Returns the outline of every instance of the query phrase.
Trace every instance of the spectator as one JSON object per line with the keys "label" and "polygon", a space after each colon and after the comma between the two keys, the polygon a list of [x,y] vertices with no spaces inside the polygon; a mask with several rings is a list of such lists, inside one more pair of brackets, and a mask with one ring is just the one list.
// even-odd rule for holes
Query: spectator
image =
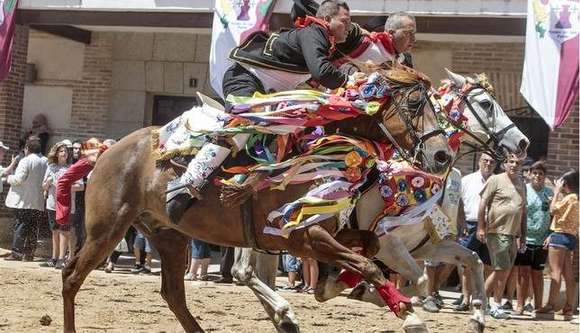
{"label": "spectator", "polygon": [[10,189],[6,197],[5,203],[7,207],[15,209],[15,213],[16,221],[14,229],[14,234],[11,254],[4,260],[20,260],[33,261],[37,243],[38,231],[38,221],[41,217],[44,204],[44,199],[41,187],[43,178],[46,168],[46,159],[40,155],[41,144],[38,138],[30,137],[24,147],[25,157],[20,160],[14,174],[7,177],[7,183],[11,185]]}
{"label": "spectator", "polygon": [[[147,274],[151,274],[152,259],[151,255],[152,249],[149,241],[144,235],[144,234],[138,231],[134,241],[134,245],[135,265],[131,272],[131,273],[136,274],[142,273]],[[145,254],[145,264],[142,263],[143,251]]]}
{"label": "spectator", "polygon": [[313,294],[317,286],[319,272],[318,268],[318,264],[316,260],[311,258],[307,258],[303,257],[302,260],[303,266],[303,276],[305,284],[304,288],[300,291]]}
{"label": "spectator", "polygon": [[[50,229],[52,233],[52,259],[40,265],[43,267],[53,267],[59,269],[63,267],[67,248],[71,251],[75,248],[74,241],[70,231],[71,227],[71,223],[61,224],[56,224],[56,200],[55,196],[57,180],[65,173],[69,166],[69,151],[65,142],[59,142],[51,148],[47,158],[48,164],[43,180],[42,187],[46,194],[46,207]],[[74,191],[83,188],[78,183],[74,183],[72,190]],[[71,202],[71,210],[74,214],[75,209],[74,202]]]}
{"label": "spectator", "polygon": [[439,311],[444,305],[442,296],[439,293],[441,286],[447,279],[452,271],[456,267],[453,265],[448,265],[440,262],[429,260],[424,261],[425,266],[424,268],[428,278],[428,295],[423,302],[422,307],[425,311],[433,313],[438,313]]}
{"label": "spectator", "polygon": [[284,272],[285,270],[288,274],[288,284],[284,287],[280,289],[285,291],[292,290],[296,290],[296,282],[298,279],[300,271],[300,262],[297,257],[293,256],[290,254],[285,254],[282,256]]}
{"label": "spectator", "polygon": [[[208,277],[208,269],[210,261],[211,255],[211,250],[209,244],[200,240],[192,239],[191,244],[191,250],[192,250],[189,270],[185,276],[185,280],[191,281],[196,280],[207,281]],[[201,271],[199,275],[198,274],[199,269]]]}
{"label": "spectator", "polygon": [[[4,192],[3,191],[3,184],[6,180],[5,177],[11,174],[12,174],[13,170],[15,169],[18,162],[18,158],[14,155],[11,160],[11,162],[8,167],[5,168],[0,165],[0,193]],[[0,161],[4,160],[5,154],[9,149],[9,147],[5,145],[0,141]]]}
{"label": "spectator", "polygon": [[231,272],[234,260],[234,247],[221,247],[220,250],[221,257],[220,262],[220,268],[221,278],[215,281],[217,283],[233,283],[233,278]]}
{"label": "spectator", "polygon": [[498,175],[490,176],[481,193],[481,201],[479,206],[477,236],[480,242],[487,243],[493,271],[486,280],[485,286],[487,295],[492,295],[495,303],[491,304],[490,315],[497,319],[508,319],[509,315],[500,308],[506,282],[515,260],[518,249],[525,248],[526,230],[526,202],[525,185],[520,174],[521,160],[515,155],[509,154],[504,164],[505,172]]}
{"label": "spectator", "polygon": [[549,188],[545,186],[545,180],[546,168],[544,162],[539,161],[531,165],[529,174],[532,182],[526,185],[527,209],[527,226],[526,249],[524,253],[518,253],[516,259],[512,274],[518,275],[517,286],[517,301],[516,314],[522,314],[524,310],[524,304],[528,295],[529,283],[531,277],[534,300],[534,308],[538,309],[542,306],[543,288],[543,272],[547,256],[547,252],[543,247],[544,242],[549,233],[550,219],[549,204],[554,192]]}
{"label": "spectator", "polygon": [[47,117],[43,114],[37,114],[33,119],[31,128],[25,132],[24,139],[23,141],[25,142],[32,136],[37,137],[40,141],[40,154],[45,155],[48,147],[48,143],[51,135],[51,130],[48,124]]}
{"label": "spectator", "polygon": [[[466,248],[477,253],[485,265],[490,265],[489,253],[486,244],[479,241],[476,236],[478,213],[481,198],[479,194],[484,187],[484,184],[493,173],[496,165],[495,160],[489,155],[484,153],[480,156],[479,163],[479,170],[463,177],[461,183],[461,196],[460,207],[459,211],[460,219],[465,221],[463,231],[465,236],[460,239],[459,243]],[[471,295],[470,272],[463,269],[462,280],[462,294],[455,309],[457,311],[465,311],[469,310],[470,299]]]}
{"label": "spectator", "polygon": [[545,242],[545,246],[549,246],[548,253],[549,263],[551,274],[550,292],[547,304],[536,312],[541,313],[549,313],[554,311],[559,295],[562,276],[566,284],[566,302],[561,312],[563,316],[572,316],[574,311],[575,297],[576,291],[572,269],[573,264],[572,259],[572,251],[577,250],[577,237],[579,224],[578,195],[579,180],[578,171],[569,171],[556,181],[556,186],[554,190],[555,195],[550,204],[550,211],[553,216],[552,222],[550,228],[552,232]]}
{"label": "spectator", "polygon": [[104,270],[106,273],[110,273],[114,270],[120,256],[123,252],[127,252],[129,251],[128,246],[128,242],[127,244],[126,238],[123,238],[117,245],[116,247],[108,258],[106,266]]}
{"label": "spectator", "polygon": [[81,151],[82,153],[82,142],[77,140],[74,140],[72,144],[72,152],[71,156],[72,160],[72,163],[76,163],[82,156]]}

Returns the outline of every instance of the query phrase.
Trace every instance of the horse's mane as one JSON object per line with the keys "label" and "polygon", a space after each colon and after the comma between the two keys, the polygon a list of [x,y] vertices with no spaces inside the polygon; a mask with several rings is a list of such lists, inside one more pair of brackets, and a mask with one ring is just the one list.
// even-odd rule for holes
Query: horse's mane
{"label": "horse's mane", "polygon": [[422,84],[429,88],[431,87],[431,81],[428,76],[414,69],[398,63],[396,62],[389,61],[379,65],[368,63],[364,63],[360,62],[355,64],[359,69],[362,72],[368,75],[374,72],[377,72],[388,81],[397,85],[409,86],[411,85]]}

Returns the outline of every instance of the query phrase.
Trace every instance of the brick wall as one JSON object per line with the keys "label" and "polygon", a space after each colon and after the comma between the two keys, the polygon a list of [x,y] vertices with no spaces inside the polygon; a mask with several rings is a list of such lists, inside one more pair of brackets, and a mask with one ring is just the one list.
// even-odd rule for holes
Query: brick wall
{"label": "brick wall", "polygon": [[91,137],[105,138],[105,125],[107,120],[110,103],[112,72],[112,36],[108,33],[103,33],[93,32],[92,37],[91,44],[85,46],[84,59],[83,75],[81,80],[74,85],[70,131],[66,134],[72,138],[85,139]]}
{"label": "brick wall", "polygon": [[[28,43],[28,27],[17,25],[13,39],[12,62],[10,73],[4,81],[0,82],[0,139],[11,148],[17,149],[21,135],[22,107],[23,102],[24,84]],[[10,156],[6,156],[5,162],[9,161]]]}
{"label": "brick wall", "polygon": [[549,140],[549,146],[547,162],[548,162],[548,174],[552,176],[556,177],[569,170],[572,168],[578,170],[579,162],[579,105],[577,100],[569,117],[563,125],[563,126],[550,133]]}
{"label": "brick wall", "polygon": [[[463,74],[469,74],[485,72],[493,85],[496,91],[498,101],[510,116],[523,116],[513,109],[527,106],[519,92],[524,56],[524,43],[449,43],[419,42],[422,50],[435,49],[433,50],[448,49],[452,50],[451,63],[451,71]],[[570,116],[561,128],[551,132],[549,136],[547,160],[548,174],[553,177],[572,168],[578,169],[579,161],[579,115],[578,104],[577,102]],[[472,172],[474,156],[470,154],[460,159],[456,166],[461,169],[464,174]],[[526,117],[538,117],[538,114],[523,114],[524,122]]]}
{"label": "brick wall", "polygon": [[[11,150],[0,163],[5,166],[9,163],[11,154],[17,151],[21,134],[22,109],[24,89],[24,83],[28,43],[28,37],[29,31],[27,26],[16,25],[15,34],[13,40],[11,72],[4,81],[0,82],[0,140],[11,148]],[[8,222],[12,214],[4,205],[5,195],[8,190],[9,186],[4,186],[4,191],[0,195],[0,247],[7,247],[10,243],[12,234],[11,229],[12,223]]]}

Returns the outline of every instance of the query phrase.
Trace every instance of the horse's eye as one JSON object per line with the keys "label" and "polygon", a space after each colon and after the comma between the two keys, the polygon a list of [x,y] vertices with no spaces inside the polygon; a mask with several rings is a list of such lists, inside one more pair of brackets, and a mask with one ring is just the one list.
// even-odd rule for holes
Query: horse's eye
{"label": "horse's eye", "polygon": [[484,100],[480,102],[479,103],[482,109],[483,109],[487,112],[486,113],[490,114],[492,111],[493,104],[488,100]]}

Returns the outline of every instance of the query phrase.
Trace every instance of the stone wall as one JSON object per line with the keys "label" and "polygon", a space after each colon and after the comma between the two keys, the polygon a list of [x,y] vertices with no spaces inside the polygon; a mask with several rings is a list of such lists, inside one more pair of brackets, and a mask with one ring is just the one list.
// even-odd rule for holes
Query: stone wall
{"label": "stone wall", "polygon": [[210,44],[210,35],[198,34],[140,33],[120,32],[114,34],[112,51],[113,67],[111,106],[108,118],[108,130],[107,134],[111,137],[121,137],[137,129],[151,124],[153,108],[153,96],[158,95],[183,96],[195,96],[196,90],[209,95],[214,95],[208,83],[208,64]]}

